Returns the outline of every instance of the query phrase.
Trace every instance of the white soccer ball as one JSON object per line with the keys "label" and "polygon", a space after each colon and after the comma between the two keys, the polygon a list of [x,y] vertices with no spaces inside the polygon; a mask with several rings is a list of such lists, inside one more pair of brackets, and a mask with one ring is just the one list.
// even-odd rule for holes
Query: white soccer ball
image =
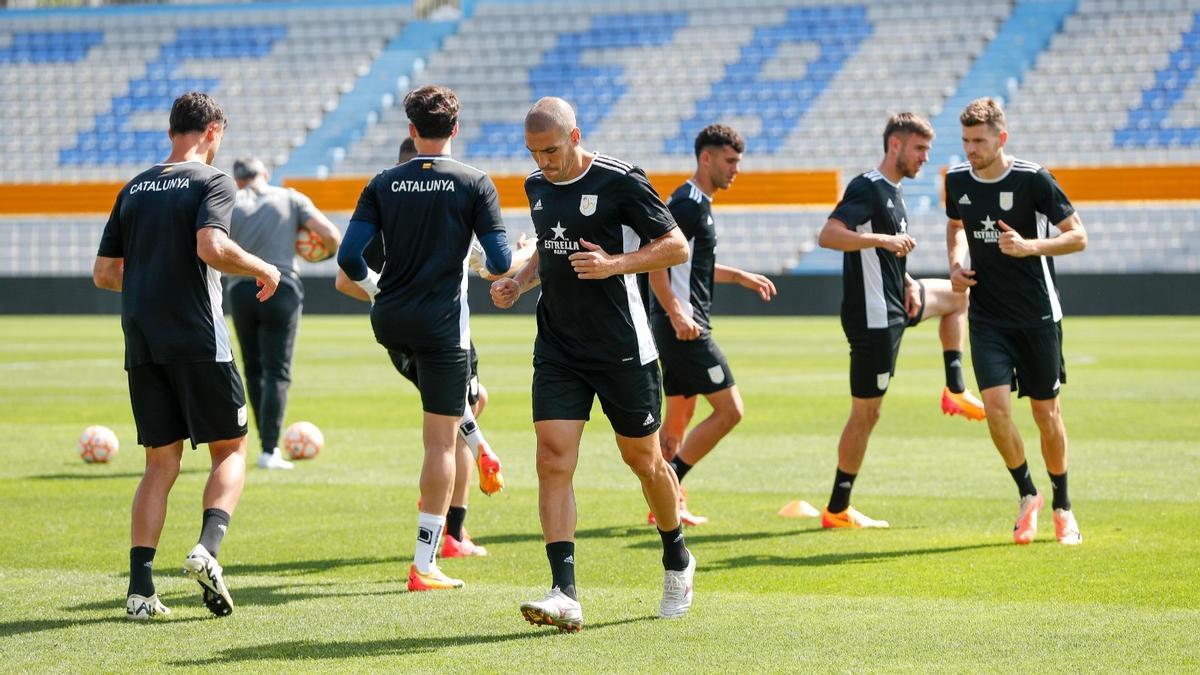
{"label": "white soccer ball", "polygon": [[283,441],[283,450],[291,460],[313,459],[321,450],[324,444],[323,434],[316,425],[306,421],[292,423],[285,431]]}
{"label": "white soccer ball", "polygon": [[119,443],[116,434],[109,428],[102,426],[88,426],[78,439],[78,450],[81,457],[86,463],[107,463],[118,453]]}
{"label": "white soccer ball", "polygon": [[302,227],[297,230],[295,245],[295,251],[300,257],[309,262],[318,262],[330,257],[330,252],[319,235],[308,228]]}

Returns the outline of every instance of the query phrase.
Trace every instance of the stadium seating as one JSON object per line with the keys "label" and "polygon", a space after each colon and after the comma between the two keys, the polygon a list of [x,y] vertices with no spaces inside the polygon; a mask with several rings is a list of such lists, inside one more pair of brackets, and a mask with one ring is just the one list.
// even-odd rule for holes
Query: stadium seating
{"label": "stadium seating", "polygon": [[26,182],[121,179],[166,155],[169,147],[165,132],[166,114],[174,97],[190,89],[208,90],[223,104],[230,121],[218,166],[228,166],[237,155],[256,154],[276,165],[282,163],[365,69],[389,37],[399,30],[409,11],[406,5],[375,3],[343,6],[278,6],[210,9],[202,7],[134,11],[22,13],[15,19],[0,11],[0,147],[11,160],[0,167],[0,182]]}
{"label": "stadium seating", "polygon": [[[692,166],[691,139],[701,126],[716,119],[733,124],[749,138],[743,171],[839,169],[843,182],[880,161],[880,128],[889,113],[902,110],[951,119],[984,55],[1022,8],[1037,17],[1039,0],[892,3],[884,0],[739,0],[733,12],[729,0],[596,0],[586,3],[476,0],[437,51],[413,63],[413,79],[396,78],[395,94],[414,84],[437,82],[454,87],[465,104],[455,155],[496,174],[524,174],[532,168],[521,134],[521,119],[533,100],[552,93],[576,103],[587,146],[640,164],[651,172],[685,172]],[[0,167],[0,183],[120,180],[165,155],[164,117],[172,97],[191,86],[211,90],[229,112],[230,124],[217,166],[227,167],[238,154],[260,154],[272,165],[304,163],[296,175],[317,174],[318,157],[335,174],[365,176],[391,164],[407,125],[399,105],[356,118],[348,94],[395,47],[412,12],[408,4],[368,0],[207,6],[199,0],[186,7],[126,8],[102,11],[0,12],[0,148],[10,160]],[[1028,47],[999,91],[1009,111],[1011,153],[1052,167],[1200,164],[1200,4],[1195,0],[1079,0],[1058,11],[1062,24],[1045,47]],[[1195,241],[1200,214],[1188,206],[1107,203],[1080,207],[1092,239],[1088,253],[1059,261],[1062,271],[1200,271]],[[838,259],[812,250],[828,208],[736,209],[717,200],[723,261],[765,271],[835,271]],[[0,261],[0,274],[87,273],[99,225],[95,218],[21,218],[0,218],[0,240],[46,253]],[[944,271],[944,222],[935,188],[912,183],[909,192],[910,230],[921,243],[909,263],[918,272]],[[313,134],[338,106],[363,129],[341,129],[349,147],[306,152],[338,134]],[[940,160],[956,160],[957,140],[944,128],[937,142]],[[510,231],[530,230],[527,213],[508,211]],[[924,183],[933,186],[941,166],[928,166]],[[1140,225],[1155,225],[1155,237],[1138,236]]]}

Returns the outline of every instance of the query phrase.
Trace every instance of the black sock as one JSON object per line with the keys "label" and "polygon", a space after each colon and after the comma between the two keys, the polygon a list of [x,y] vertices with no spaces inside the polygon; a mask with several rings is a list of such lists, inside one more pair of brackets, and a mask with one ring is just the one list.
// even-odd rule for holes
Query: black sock
{"label": "black sock", "polygon": [[230,514],[220,509],[210,508],[204,510],[202,529],[199,542],[215,559],[218,555],[220,546],[230,521]]}
{"label": "black sock", "polygon": [[677,455],[671,459],[669,463],[676,474],[679,482],[683,481],[685,476],[689,472],[693,465],[687,463],[680,459],[677,453]]}
{"label": "black sock", "polygon": [[559,541],[546,544],[546,550],[552,573],[552,585],[573,599],[578,600],[575,585],[574,541]]}
{"label": "black sock", "polygon": [[152,574],[152,564],[156,552],[156,548],[135,546],[130,549],[130,579],[126,595],[135,594],[147,597],[154,595],[155,591]]}
{"label": "black sock", "polygon": [[961,393],[965,391],[966,387],[962,369],[962,351],[946,350],[943,354],[945,371],[946,385],[952,393]]}
{"label": "black sock", "polygon": [[681,524],[674,529],[669,531],[658,530],[663,546],[663,554],[662,561],[665,569],[675,571],[683,571],[690,562],[690,554],[686,548]]}
{"label": "black sock", "polygon": [[1052,486],[1053,497],[1052,500],[1052,509],[1059,509],[1070,510],[1071,505],[1068,493],[1068,486],[1067,471],[1060,475],[1056,475],[1052,473],[1048,473]]}
{"label": "black sock", "polygon": [[831,513],[840,513],[845,511],[850,505],[850,496],[856,474],[850,474],[838,469],[836,472],[833,490],[826,509]]}
{"label": "black sock", "polygon": [[448,510],[446,518],[445,533],[446,534],[461,542],[462,540],[462,529],[466,516],[467,508],[464,506],[458,507],[454,506],[450,506]]}
{"label": "black sock", "polygon": [[1037,490],[1034,485],[1026,462],[1014,469],[1008,469],[1018,487],[1020,496],[1023,497],[1037,494]]}

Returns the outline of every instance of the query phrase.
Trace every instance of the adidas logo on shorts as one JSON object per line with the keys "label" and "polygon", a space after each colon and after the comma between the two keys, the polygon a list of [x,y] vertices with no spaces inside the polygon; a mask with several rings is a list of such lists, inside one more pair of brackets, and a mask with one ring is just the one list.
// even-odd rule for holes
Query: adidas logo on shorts
{"label": "adidas logo on shorts", "polygon": [[648,413],[647,417],[643,423],[643,426],[649,426],[654,424],[655,420],[652,413]]}

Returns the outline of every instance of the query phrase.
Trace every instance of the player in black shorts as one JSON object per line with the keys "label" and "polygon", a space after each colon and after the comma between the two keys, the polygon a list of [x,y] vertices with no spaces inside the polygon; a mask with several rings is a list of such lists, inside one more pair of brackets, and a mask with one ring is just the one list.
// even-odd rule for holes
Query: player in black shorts
{"label": "player in black shorts", "polygon": [[851,412],[838,443],[838,464],[830,500],[821,514],[823,528],[888,527],[887,521],[871,519],[850,506],[851,491],[862,464],[871,432],[879,419],[882,403],[893,374],[904,329],[928,318],[941,317],[939,329],[947,382],[942,394],[942,411],[975,419],[984,419],[983,405],[966,388],[961,369],[967,296],[954,293],[947,279],[914,279],[906,273],[905,257],[917,244],[907,233],[907,214],[900,181],[915,177],[928,158],[934,133],[928,122],[913,113],[900,113],[890,118],[883,133],[885,156],[878,168],[854,178],[820,234],[819,245],[844,252],[841,322],[850,347]]}
{"label": "player in black shorts", "polygon": [[[443,558],[487,556],[487,548],[475,544],[465,526],[468,505],[469,485],[475,465],[479,464],[480,488],[485,494],[494,494],[504,488],[500,460],[491,449],[477,421],[488,403],[488,393],[478,376],[478,356],[472,341],[469,349],[470,373],[467,395],[467,406],[460,424],[457,444],[455,477],[449,507],[446,514],[446,526],[439,554]],[[389,351],[388,356],[397,371],[420,389],[415,355],[411,350]],[[363,253],[370,270],[381,272],[384,261],[384,250],[380,237],[375,236]],[[371,300],[366,292],[353,282],[339,269],[336,274],[335,286],[340,292],[365,302]],[[507,274],[512,274],[532,256],[533,244],[521,237]],[[398,164],[403,164],[418,155],[412,138],[404,138],[400,147]],[[473,244],[470,266],[486,278],[492,276]]]}
{"label": "player in black shorts", "polygon": [[[485,173],[450,158],[451,138],[458,133],[459,98],[448,88],[430,85],[411,91],[403,101],[418,154],[413,159],[378,174],[363,190],[338,256],[339,267],[372,299],[371,321],[376,339],[390,352],[411,353],[415,359],[424,416],[425,453],[421,478],[421,502],[414,559],[407,578],[409,591],[461,588],[464,582],[444,575],[435,562],[444,528],[456,472],[456,437],[465,412],[470,368],[470,339],[465,270],[472,234],[478,238],[495,270],[507,269],[511,260],[495,186]],[[362,254],[374,238],[380,237],[386,262],[381,272],[372,271]]]}
{"label": "player in black shorts", "polygon": [[180,469],[184,439],[209,445],[211,468],[203,499],[204,512],[200,540],[185,558],[184,571],[201,585],[203,603],[218,617],[232,613],[233,603],[217,561],[220,545],[243,489],[246,451],[247,412],[241,378],[235,366],[222,308],[221,272],[255,277],[259,286],[258,300],[263,303],[273,295],[280,281],[279,269],[247,253],[228,237],[236,189],[234,179],[211,166],[222,140],[226,119],[221,107],[206,94],[192,92],[175,99],[170,115],[171,156],[141,173],[121,189],[101,239],[94,268],[95,285],[121,293],[126,371],[139,444],[146,448],[146,469],[134,495],[126,618],[141,620],[170,613],[155,593],[151,567],[166,516],[168,495]]}
{"label": "player in black shorts", "polygon": [[[1067,380],[1062,355],[1061,307],[1055,282],[1053,257],[1083,251],[1088,239],[1078,214],[1051,174],[1039,165],[1007,155],[1003,149],[1008,137],[1004,112],[991,97],[972,101],[960,116],[963,145],[968,162],[950,168],[945,179],[945,190],[951,282],[960,293],[970,289],[971,300],[969,317],[973,367],[986,408],[990,435],[1018,486],[1020,501],[1013,536],[1016,544],[1026,544],[1034,539],[1043,498],[1034,485],[1028,469],[1022,439],[1011,417],[1011,390],[1030,397],[1032,413],[1040,432],[1042,455],[1051,480],[1056,537],[1061,544],[1082,544],[1082,536],[1071,508],[1067,486],[1067,438],[1058,400],[1060,385]],[[1048,235],[1051,223],[1061,233],[1055,237]],[[969,251],[972,268],[963,267]]]}
{"label": "player in black shorts", "polygon": [[[738,284],[756,292],[766,302],[776,294],[775,286],[767,277],[716,263],[715,251],[717,239],[712,210],[713,195],[720,189],[728,189],[736,176],[745,145],[741,135],[727,125],[713,124],[702,130],[694,141],[697,166],[693,176],[674,191],[667,206],[690,246],[689,259],[681,265],[649,273],[651,323],[660,358],[666,401],[666,411],[660,437],[662,451],[679,481],[736,426],[743,416],[743,402],[725,357],[713,338],[709,319],[714,283]],[[693,416],[699,394],[712,406],[712,413],[683,438]],[[685,525],[694,526],[707,522],[708,518],[690,513],[681,487],[680,517]],[[654,524],[652,512],[648,519]]]}
{"label": "player in black shorts", "polygon": [[680,617],[690,608],[695,561],[687,550],[678,516],[678,486],[660,452],[656,433],[660,423],[661,393],[656,351],[636,274],[685,262],[687,243],[642,170],[617,159],[583,150],[573,110],[563,99],[549,97],[539,100],[525,117],[525,141],[540,169],[527,176],[525,187],[539,244],[533,260],[513,278],[493,282],[492,297],[498,307],[510,308],[522,292],[540,283],[532,392],[536,435],[540,517],[553,579],[552,588],[543,600],[523,603],[521,613],[531,623],[575,631],[582,627],[582,611],[575,591],[574,552],[576,513],[572,482],[583,428],[597,395],[613,429],[623,459],[641,480],[643,492],[657,520],[664,550],[664,590],[659,616]]}

